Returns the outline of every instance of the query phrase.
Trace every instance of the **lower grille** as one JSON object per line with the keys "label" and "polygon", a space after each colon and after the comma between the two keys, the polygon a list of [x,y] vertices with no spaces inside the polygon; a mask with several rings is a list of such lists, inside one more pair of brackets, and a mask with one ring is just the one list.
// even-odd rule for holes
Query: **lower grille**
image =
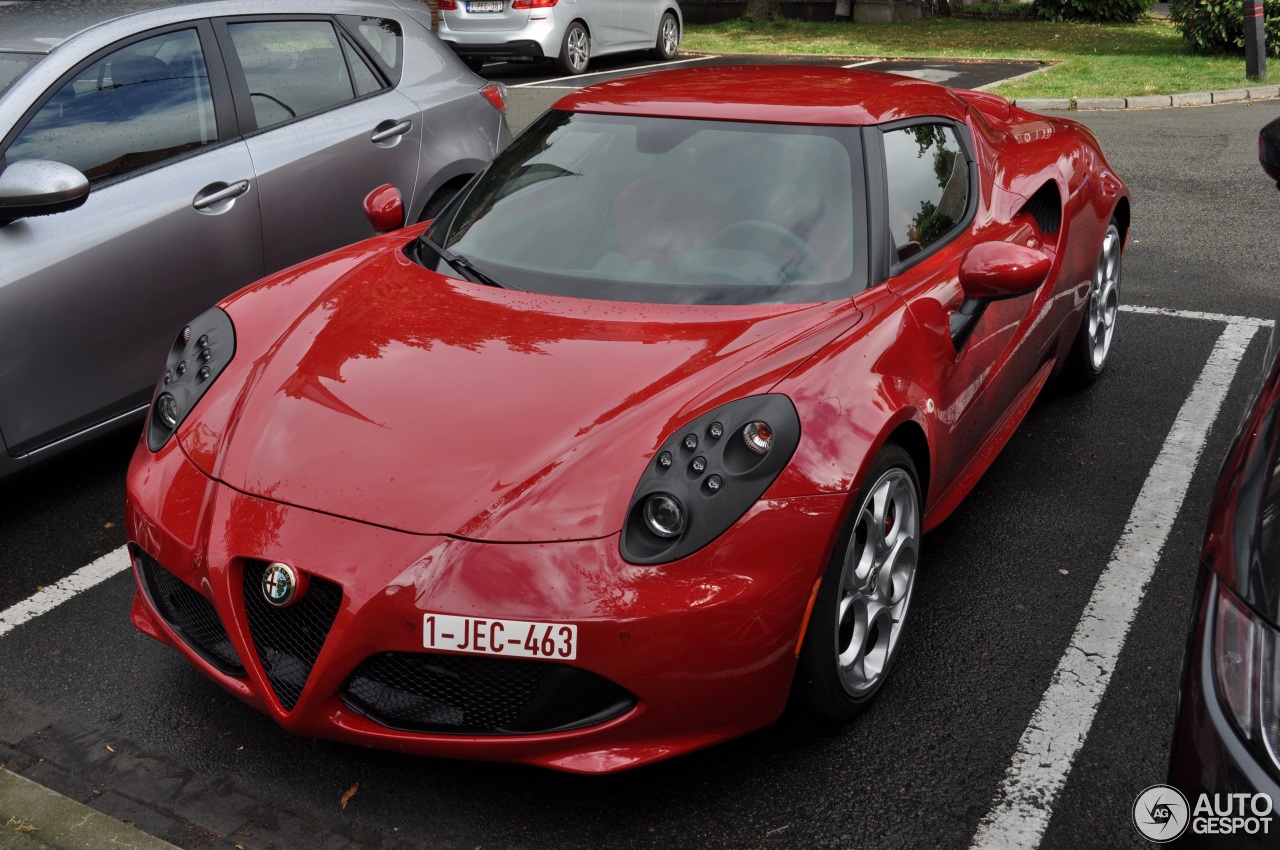
{"label": "lower grille", "polygon": [[225,674],[240,677],[246,675],[240,659],[211,602],[144,552],[139,552],[138,560],[146,591],[154,607],[179,637],[207,661]]}
{"label": "lower grille", "polygon": [[637,703],[634,696],[621,687],[593,673],[564,665],[535,661],[422,653],[390,652],[371,657],[358,668],[345,686],[342,699],[352,708],[384,726],[398,730],[453,734],[527,734],[560,731],[592,725],[622,714]]}
{"label": "lower grille", "polygon": [[261,576],[266,567],[264,562],[249,561],[245,564],[243,582],[246,613],[256,653],[272,688],[283,707],[290,712],[295,707],[339,609],[343,594],[340,585],[315,576],[309,576],[307,593],[289,607],[275,608],[264,599],[260,588]]}

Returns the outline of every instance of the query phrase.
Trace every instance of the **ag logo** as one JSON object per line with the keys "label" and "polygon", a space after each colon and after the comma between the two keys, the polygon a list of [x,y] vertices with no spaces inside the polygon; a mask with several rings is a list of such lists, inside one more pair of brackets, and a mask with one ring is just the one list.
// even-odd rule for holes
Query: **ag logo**
{"label": "ag logo", "polygon": [[1189,819],[1189,808],[1186,798],[1178,789],[1162,784],[1149,787],[1138,796],[1133,808],[1133,820],[1136,827],[1143,836],[1152,842],[1163,843],[1176,839],[1186,830]]}

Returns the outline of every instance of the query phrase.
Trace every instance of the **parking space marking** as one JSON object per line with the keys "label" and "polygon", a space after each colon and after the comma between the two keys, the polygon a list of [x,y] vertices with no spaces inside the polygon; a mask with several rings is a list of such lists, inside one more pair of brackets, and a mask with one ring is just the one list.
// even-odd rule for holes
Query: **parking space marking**
{"label": "parking space marking", "polygon": [[1138,305],[1122,305],[1119,309],[1124,312],[1130,312],[1147,315],[1157,315],[1216,322],[1227,324],[1258,327],[1271,327],[1275,324],[1274,320],[1204,312],[1142,306]]}
{"label": "parking space marking", "polygon": [[1180,510],[1208,436],[1250,342],[1267,320],[1135,307],[1127,311],[1192,319],[1223,321],[1227,323],[1190,394],[1182,406],[1135,503],[1122,534],[1098,582],[1048,688],[1020,740],[990,812],[980,824],[970,850],[1038,847],[1050,820],[1056,799],[1086,738],[1151,577]]}
{"label": "parking space marking", "polygon": [[130,568],[131,564],[127,548],[123,546],[97,559],[89,564],[0,613],[0,637],[20,625],[49,611],[79,594]]}
{"label": "parking space marking", "polygon": [[[548,87],[561,88],[549,84],[559,82],[574,80],[574,81],[601,75],[625,73],[631,71],[638,73],[646,73],[655,69],[695,62],[707,61],[717,57],[709,56],[697,56],[689,58],[660,63],[648,64],[640,68],[627,68],[607,70],[536,81],[511,85],[508,88],[539,87]],[[576,89],[581,86],[572,86]]]}

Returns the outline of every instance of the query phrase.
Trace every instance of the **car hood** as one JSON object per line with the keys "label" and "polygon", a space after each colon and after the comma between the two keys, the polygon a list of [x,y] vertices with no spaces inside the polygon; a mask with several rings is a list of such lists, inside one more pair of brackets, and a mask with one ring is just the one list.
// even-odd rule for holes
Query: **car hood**
{"label": "car hood", "polygon": [[207,473],[240,491],[323,512],[415,533],[453,535],[478,540],[531,542],[596,538],[618,532],[639,476],[663,439],[685,421],[722,402],[764,391],[859,318],[852,303],[716,307],[637,304],[569,298],[496,289],[441,276],[413,264],[398,250],[383,250],[361,261],[331,259],[311,277],[326,276],[324,289],[258,310],[252,292],[225,305],[236,326],[240,371],[222,377],[178,432],[186,452]]}

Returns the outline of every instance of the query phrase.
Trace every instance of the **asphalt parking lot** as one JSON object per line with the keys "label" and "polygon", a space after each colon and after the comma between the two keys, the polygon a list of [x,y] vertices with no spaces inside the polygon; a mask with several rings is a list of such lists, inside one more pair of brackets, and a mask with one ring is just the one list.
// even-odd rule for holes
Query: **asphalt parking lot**
{"label": "asphalt parking lot", "polygon": [[[1063,679],[1059,668],[1100,579],[1109,572],[1149,482],[1176,476],[1160,461],[1175,423],[1191,419],[1203,436],[1202,451],[1178,458],[1186,495],[1156,505],[1169,520],[1148,584],[1131,592],[1133,625],[1115,652],[1114,671],[1095,678],[1097,701],[1080,733],[1058,726],[1063,745],[1080,745],[1052,798],[1039,798],[1044,848],[1145,847],[1128,819],[1139,791],[1162,780],[1199,541],[1216,471],[1260,369],[1266,321],[1280,315],[1280,259],[1272,224],[1280,197],[1256,165],[1256,130],[1280,113],[1280,102],[1265,103],[1118,113],[1081,113],[1134,193],[1134,222],[1121,293],[1124,303],[1108,375],[1093,389],[1076,395],[1050,386],[968,501],[925,542],[925,564],[895,674],[868,713],[844,728],[818,728],[792,717],[747,738],[637,772],[602,778],[573,777],[520,767],[420,759],[291,737],[196,674],[178,655],[134,631],[127,618],[133,579],[119,573],[12,628],[0,627],[0,764],[181,846],[192,847],[946,847],[995,846],[975,838],[1010,799],[1001,787],[1047,690]],[[125,434],[0,487],[0,622],[15,607],[121,546],[123,477],[133,440]],[[511,90],[513,124],[525,123],[564,91],[534,84]]]}

